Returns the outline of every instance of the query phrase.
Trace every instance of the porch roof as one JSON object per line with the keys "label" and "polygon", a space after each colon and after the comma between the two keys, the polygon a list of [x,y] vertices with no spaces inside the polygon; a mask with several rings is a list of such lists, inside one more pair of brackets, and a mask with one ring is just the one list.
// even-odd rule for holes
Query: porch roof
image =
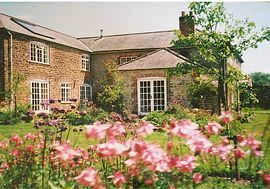
{"label": "porch roof", "polygon": [[159,69],[172,68],[177,66],[177,64],[187,62],[186,58],[183,56],[177,53],[172,50],[165,48],[161,49],[159,49],[153,52],[147,54],[131,61],[125,64],[118,67],[118,70],[123,71],[132,70],[136,70],[155,69]]}

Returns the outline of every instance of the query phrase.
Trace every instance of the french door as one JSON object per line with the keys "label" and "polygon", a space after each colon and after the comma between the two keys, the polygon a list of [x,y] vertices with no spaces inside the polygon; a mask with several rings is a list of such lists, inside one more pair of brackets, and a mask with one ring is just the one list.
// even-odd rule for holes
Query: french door
{"label": "french door", "polygon": [[159,110],[165,110],[167,103],[167,95],[166,82],[166,78],[160,77],[153,77],[149,78],[144,78],[138,79],[138,84],[137,82],[138,90],[138,114],[142,114],[140,115],[146,114],[152,111]]}
{"label": "french door", "polygon": [[34,111],[48,111],[49,109],[49,107],[45,105],[42,105],[43,102],[49,100],[49,83],[45,81],[32,81],[30,82],[31,86],[31,109]]}

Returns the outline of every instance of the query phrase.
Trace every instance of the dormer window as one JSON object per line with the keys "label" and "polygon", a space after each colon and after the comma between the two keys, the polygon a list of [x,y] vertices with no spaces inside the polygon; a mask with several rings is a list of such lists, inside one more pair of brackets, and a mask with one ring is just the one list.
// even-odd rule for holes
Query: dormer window
{"label": "dormer window", "polygon": [[136,56],[131,56],[129,57],[120,57],[120,65],[124,64],[138,57]]}
{"label": "dormer window", "polygon": [[90,56],[86,54],[83,54],[81,58],[82,68],[83,71],[90,71],[91,69]]}
{"label": "dormer window", "polygon": [[47,64],[49,64],[49,47],[46,45],[42,43],[38,42],[31,42],[30,45],[30,61],[33,62]]}

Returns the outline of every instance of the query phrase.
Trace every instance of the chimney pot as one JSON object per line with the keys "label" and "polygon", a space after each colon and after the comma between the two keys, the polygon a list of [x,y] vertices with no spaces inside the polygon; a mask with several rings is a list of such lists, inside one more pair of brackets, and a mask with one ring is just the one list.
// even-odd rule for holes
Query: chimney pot
{"label": "chimney pot", "polygon": [[194,17],[192,11],[189,12],[190,15],[184,13],[186,12],[182,11],[182,15],[183,16],[179,17],[179,28],[181,32],[184,36],[188,36],[189,34],[194,33],[195,29],[194,21]]}
{"label": "chimney pot", "polygon": [[181,16],[184,17],[185,15],[185,11],[181,11]]}
{"label": "chimney pot", "polygon": [[100,29],[100,38],[103,37],[103,29]]}

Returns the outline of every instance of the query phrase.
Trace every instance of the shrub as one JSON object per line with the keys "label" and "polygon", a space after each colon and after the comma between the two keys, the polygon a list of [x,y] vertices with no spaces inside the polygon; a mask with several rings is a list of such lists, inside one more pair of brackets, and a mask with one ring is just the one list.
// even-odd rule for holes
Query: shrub
{"label": "shrub", "polygon": [[172,116],[174,115],[170,114],[165,113],[167,112],[162,111],[153,111],[151,112],[143,118],[143,120],[148,121],[157,126],[161,127],[164,124],[162,123],[168,122],[173,118]]}

